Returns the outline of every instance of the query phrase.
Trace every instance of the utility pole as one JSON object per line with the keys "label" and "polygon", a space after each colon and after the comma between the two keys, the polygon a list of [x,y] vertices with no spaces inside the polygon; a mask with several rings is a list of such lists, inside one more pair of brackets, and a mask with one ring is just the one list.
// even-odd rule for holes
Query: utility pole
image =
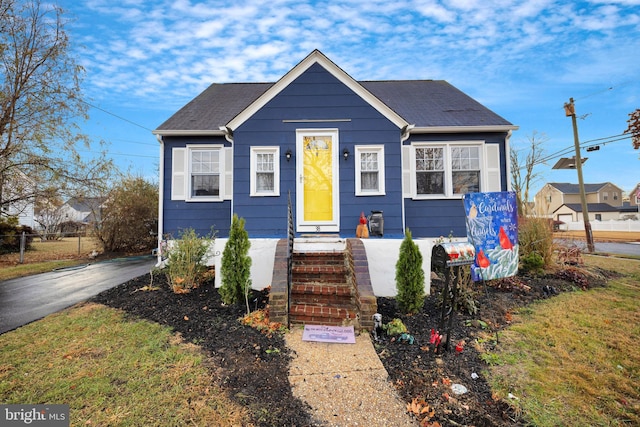
{"label": "utility pole", "polygon": [[589,219],[587,203],[582,172],[582,163],[580,153],[580,148],[574,101],[571,97],[569,103],[564,103],[565,114],[572,117],[575,151],[575,159],[578,178],[583,217],[586,236],[587,248],[588,252],[593,253],[595,249],[594,247],[593,236],[591,226]]}

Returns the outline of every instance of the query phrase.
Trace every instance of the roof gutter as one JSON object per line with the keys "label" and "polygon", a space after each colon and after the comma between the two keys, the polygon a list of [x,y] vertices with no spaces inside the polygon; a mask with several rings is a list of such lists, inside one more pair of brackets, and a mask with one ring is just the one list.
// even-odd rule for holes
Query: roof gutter
{"label": "roof gutter", "polygon": [[234,141],[233,140],[233,130],[227,126],[220,126],[219,128],[222,133],[223,133],[225,138],[229,143],[233,145]]}
{"label": "roof gutter", "polygon": [[441,126],[419,127],[415,127],[411,129],[411,133],[456,133],[465,132],[469,133],[474,132],[510,132],[519,129],[519,126],[511,125],[491,125],[487,126]]}
{"label": "roof gutter", "polygon": [[151,134],[162,136],[220,136],[226,134],[221,130],[154,130]]}
{"label": "roof gutter", "polygon": [[409,138],[410,135],[412,130],[415,128],[415,124],[409,124],[405,126],[404,126],[401,131],[401,143],[405,141]]}

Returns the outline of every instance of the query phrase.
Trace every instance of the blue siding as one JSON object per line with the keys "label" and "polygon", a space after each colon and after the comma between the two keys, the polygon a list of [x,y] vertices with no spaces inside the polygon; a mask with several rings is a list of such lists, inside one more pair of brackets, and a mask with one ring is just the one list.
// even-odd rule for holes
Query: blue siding
{"label": "blue siding", "polygon": [[202,138],[184,137],[178,138],[164,137],[164,154],[165,158],[164,169],[163,222],[163,234],[178,237],[182,229],[192,228],[201,236],[209,235],[212,226],[217,232],[217,237],[228,237],[231,220],[231,201],[213,202],[189,202],[178,200],[171,200],[172,152],[173,147],[184,147],[188,144],[222,144],[229,145],[224,138]]}
{"label": "blue siding", "polygon": [[[462,237],[466,235],[464,208],[461,199],[420,200],[404,199],[402,195],[402,175],[400,129],[318,64],[315,64],[272,99],[234,132],[233,202],[188,202],[171,200],[171,166],[172,148],[198,143],[231,145],[223,138],[165,137],[164,192],[163,198],[164,210],[163,231],[177,236],[179,230],[192,227],[201,235],[209,233],[212,226],[217,230],[220,237],[227,237],[233,211],[246,220],[246,228],[251,238],[270,237],[287,237],[287,196],[290,191],[295,214],[296,198],[296,129],[339,129],[339,153],[347,148],[351,154],[348,160],[339,158],[340,235],[344,237],[354,236],[361,212],[367,215],[373,210],[384,211],[384,237],[403,237],[403,207],[404,203],[405,225],[412,231],[414,238],[448,236]],[[355,196],[355,145],[385,145],[385,184],[386,196]],[[250,150],[252,146],[280,146],[280,197],[250,197]],[[502,191],[506,190],[508,179],[506,174],[508,157],[505,148],[506,133],[432,134],[414,135],[404,143],[433,141],[480,140],[500,145]],[[293,158],[288,162],[285,156],[287,150],[292,150]],[[313,122],[285,122],[285,120],[308,120]]]}
{"label": "blue siding", "polygon": [[454,237],[466,237],[466,228],[464,208],[461,199],[419,200],[405,199],[406,226],[410,229],[414,238],[423,237],[438,237],[442,236],[447,237],[451,235]]}
{"label": "blue siding", "polygon": [[[296,129],[315,128],[339,128],[340,153],[347,147],[352,155],[345,161],[341,156],[339,161],[340,197],[340,236],[354,236],[361,212],[369,214],[371,210],[383,210],[385,218],[385,236],[402,236],[402,195],[401,191],[400,130],[392,123],[318,64],[310,68],[275,97],[234,132],[234,154],[235,158],[234,181],[234,211],[246,220],[246,228],[251,237],[286,237],[287,194],[290,190],[295,213],[296,165],[295,159],[296,139]],[[385,156],[386,196],[355,197],[355,145],[370,145],[385,144]],[[250,197],[250,146],[281,146],[280,173],[280,197]],[[341,122],[283,123],[283,120],[296,120],[349,119]],[[289,148],[295,154],[289,163],[284,155]]]}
{"label": "blue siding", "polygon": [[[466,221],[462,199],[434,199],[422,200],[404,199],[405,208],[406,226],[411,230],[413,237],[427,237],[436,238],[441,236],[466,237]],[[506,133],[471,133],[467,134],[435,134],[413,135],[403,144],[409,145],[413,142],[424,142],[433,141],[440,142],[465,140],[470,141],[479,140],[484,141],[488,144],[493,143],[499,144],[500,150],[501,190],[506,192],[508,179],[506,172],[506,166],[508,159],[505,153],[505,147]]]}

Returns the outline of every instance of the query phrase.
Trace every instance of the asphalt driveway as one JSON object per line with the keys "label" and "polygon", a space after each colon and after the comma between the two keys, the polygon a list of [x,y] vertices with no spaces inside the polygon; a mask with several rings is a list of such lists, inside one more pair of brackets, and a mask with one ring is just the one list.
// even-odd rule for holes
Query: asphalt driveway
{"label": "asphalt driveway", "polygon": [[123,283],[133,278],[149,273],[156,263],[156,256],[123,258],[44,273],[0,282],[0,334],[9,331],[90,298],[105,290]]}

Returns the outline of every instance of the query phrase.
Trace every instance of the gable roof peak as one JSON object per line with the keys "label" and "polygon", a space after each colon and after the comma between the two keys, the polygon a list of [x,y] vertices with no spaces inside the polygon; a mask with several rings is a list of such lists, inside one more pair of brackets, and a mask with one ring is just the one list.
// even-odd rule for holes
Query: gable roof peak
{"label": "gable roof peak", "polygon": [[227,127],[233,131],[252,116],[279,93],[312,66],[318,64],[353,91],[400,128],[410,125],[405,120],[387,105],[376,97],[361,84],[354,79],[316,48],[314,50],[288,72],[254,101],[238,114],[228,123]]}

